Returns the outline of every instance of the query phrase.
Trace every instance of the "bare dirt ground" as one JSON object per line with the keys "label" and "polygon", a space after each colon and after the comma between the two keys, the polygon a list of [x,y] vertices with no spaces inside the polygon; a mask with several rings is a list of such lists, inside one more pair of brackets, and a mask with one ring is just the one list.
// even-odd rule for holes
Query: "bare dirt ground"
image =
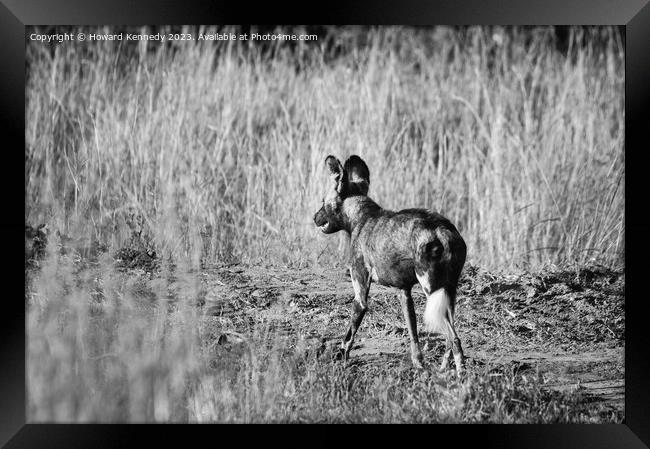
{"label": "bare dirt ground", "polygon": [[[580,392],[587,402],[603,407],[623,417],[624,407],[624,274],[598,267],[564,271],[552,270],[516,275],[497,275],[468,266],[461,281],[456,316],[457,328],[465,349],[468,369],[488,368],[496,377],[505,371],[542,376],[543,388],[567,393]],[[319,271],[282,269],[235,265],[203,270],[201,288],[203,309],[206,314],[218,317],[234,331],[245,334],[253,323],[263,321],[289,339],[303,338],[320,351],[325,351],[338,343],[347,329],[353,292],[348,272],[343,268]],[[372,284],[370,295],[370,309],[361,325],[349,363],[362,367],[409,363],[408,336],[395,290]],[[429,369],[436,369],[443,350],[441,337],[425,335],[419,331]],[[419,287],[415,287],[413,293],[420,328],[425,298]]]}

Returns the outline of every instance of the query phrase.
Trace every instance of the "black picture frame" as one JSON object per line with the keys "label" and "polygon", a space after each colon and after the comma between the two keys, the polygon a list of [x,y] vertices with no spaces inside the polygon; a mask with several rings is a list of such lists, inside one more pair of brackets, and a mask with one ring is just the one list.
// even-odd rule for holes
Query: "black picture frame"
{"label": "black picture frame", "polygon": [[[148,0],[135,3],[124,0],[105,2],[94,0],[0,0],[0,128],[5,135],[3,157],[6,170],[1,178],[5,212],[0,219],[0,228],[5,239],[4,310],[0,315],[0,444],[7,448],[112,447],[148,446],[180,441],[187,445],[199,440],[225,443],[223,431],[237,436],[240,442],[256,436],[239,428],[218,428],[208,425],[98,425],[26,424],[25,361],[25,307],[17,237],[24,224],[19,217],[24,208],[24,192],[20,196],[20,166],[25,164],[18,147],[24,148],[25,25],[151,24],[246,23],[354,24],[465,25],[469,24],[582,25],[624,25],[626,37],[626,153],[625,181],[626,276],[625,423],[618,425],[482,425],[417,427],[417,435],[436,444],[446,438],[453,446],[469,444],[474,447],[561,448],[640,448],[650,446],[650,335],[645,330],[647,295],[643,286],[649,246],[650,221],[647,217],[644,176],[648,168],[647,138],[650,123],[646,115],[650,102],[650,6],[646,0],[609,1],[605,0],[446,0],[365,1],[349,5],[338,1],[306,6],[270,2],[253,6],[249,2],[163,1]],[[306,441],[295,436],[306,429],[266,427],[257,435],[269,440],[311,442],[316,434]],[[374,427],[377,431],[364,430],[356,436],[365,439],[393,433],[406,435],[403,440],[416,441],[410,432]],[[323,429],[323,437],[332,436],[329,444],[349,444],[355,437],[342,437],[338,430]]]}

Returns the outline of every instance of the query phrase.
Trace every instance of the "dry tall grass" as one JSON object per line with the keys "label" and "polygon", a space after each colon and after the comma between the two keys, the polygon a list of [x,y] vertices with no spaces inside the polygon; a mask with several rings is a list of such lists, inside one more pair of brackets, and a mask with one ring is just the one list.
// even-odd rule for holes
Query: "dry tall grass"
{"label": "dry tall grass", "polygon": [[[233,327],[226,319],[202,316],[197,306],[199,261],[238,261],[299,266],[325,264],[339,259],[337,241],[320,235],[311,220],[323,193],[323,160],[327,154],[360,154],[371,168],[371,196],[387,208],[428,207],[441,211],[455,222],[469,245],[469,262],[493,268],[595,260],[610,266],[623,262],[623,178],[624,174],[623,51],[617,35],[609,28],[593,30],[601,36],[599,46],[588,40],[570,49],[568,57],[555,50],[551,30],[485,28],[416,30],[388,27],[364,33],[351,27],[333,31],[339,46],[328,50],[321,42],[299,44],[293,51],[281,42],[267,48],[239,43],[177,43],[170,45],[100,43],[28,44],[26,107],[26,221],[51,224],[49,254],[28,289],[28,416],[30,421],[148,421],[483,421],[514,422],[587,421],[592,417],[572,414],[572,403],[542,391],[537,383],[515,381],[512,373],[498,379],[479,372],[467,384],[397,367],[363,371],[317,360],[299,341],[287,346],[265,322],[255,322],[239,349],[223,350],[216,337]],[[110,256],[128,240],[135,225],[163,258],[161,276],[117,271]],[[57,254],[55,230],[78,239],[109,244],[109,254],[95,263]],[[133,210],[144,224],[129,223]],[[573,30],[572,43],[582,38]]]}
{"label": "dry tall grass", "polygon": [[338,246],[315,230],[311,218],[323,193],[323,159],[329,152],[343,157],[356,152],[368,162],[371,172],[371,196],[386,208],[425,207],[440,211],[457,224],[468,243],[470,262],[490,268],[525,267],[547,262],[582,262],[593,259],[608,265],[622,263],[624,248],[624,83],[622,42],[613,28],[593,29],[599,44],[574,29],[568,57],[555,50],[552,28],[527,29],[471,28],[466,30],[381,28],[364,34],[355,29],[334,30],[339,56],[319,42],[301,43],[292,51],[286,43],[276,42],[264,53],[257,44],[177,42],[172,45],[89,42],[55,45],[53,50],[37,42],[29,45],[26,115],[26,218],[31,221],[48,221],[67,234],[83,233],[118,246],[128,235],[119,214],[128,206],[140,211],[157,246],[167,254],[190,253],[202,229],[209,229],[209,259],[306,265],[330,260]]}

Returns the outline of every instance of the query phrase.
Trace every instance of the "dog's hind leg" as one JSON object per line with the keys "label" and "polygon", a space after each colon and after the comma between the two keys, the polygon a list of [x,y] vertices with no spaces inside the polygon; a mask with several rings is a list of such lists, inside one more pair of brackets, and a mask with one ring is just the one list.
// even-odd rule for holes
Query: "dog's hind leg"
{"label": "dog's hind leg", "polygon": [[453,341],[452,346],[456,370],[459,375],[463,370],[465,365],[465,359],[462,348],[461,342],[455,330],[453,322],[453,315],[449,311],[448,317],[445,321],[447,326],[449,330],[448,337],[448,341]]}
{"label": "dog's hind leg", "polygon": [[341,350],[343,359],[347,360],[354,341],[355,335],[368,308],[367,301],[371,280],[368,272],[365,267],[357,265],[350,268],[350,270],[355,295],[353,303],[350,325],[342,343]]}
{"label": "dog's hind leg", "polygon": [[463,370],[464,364],[464,357],[460,340],[454,328],[453,315],[455,303],[455,288],[447,286],[435,289],[436,285],[432,281],[433,277],[426,273],[419,274],[416,272],[417,277],[427,298],[424,315],[424,321],[426,330],[444,335],[447,341],[446,346],[441,365],[441,369],[445,369],[448,365],[449,357],[453,352],[458,374]]}
{"label": "dog's hind leg", "polygon": [[417,368],[423,368],[422,361],[422,355],[419,344],[414,304],[412,298],[410,289],[401,291],[400,298],[402,309],[408,330],[410,339],[411,358],[413,365]]}
{"label": "dog's hind leg", "polygon": [[446,319],[445,321],[448,329],[448,338],[452,343],[452,347],[457,374],[459,374],[465,369],[465,358],[460,340],[456,332],[454,324],[454,314],[456,295],[456,285],[448,285],[445,289],[448,293],[451,299],[451,303],[453,306],[448,309]]}
{"label": "dog's hind leg", "polygon": [[441,364],[439,370],[441,371],[445,371],[449,366],[449,359],[452,353],[452,340],[447,336],[445,336],[445,351],[442,358]]}

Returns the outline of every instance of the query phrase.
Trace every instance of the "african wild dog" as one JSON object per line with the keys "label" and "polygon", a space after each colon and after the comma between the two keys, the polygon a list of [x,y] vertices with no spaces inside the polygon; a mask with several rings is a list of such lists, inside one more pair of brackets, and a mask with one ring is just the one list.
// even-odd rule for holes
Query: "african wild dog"
{"label": "african wild dog", "polygon": [[422,368],[422,355],[418,339],[415,311],[411,293],[412,286],[419,282],[427,298],[424,314],[424,323],[428,331],[443,334],[446,338],[446,348],[440,369],[446,369],[449,363],[449,356],[453,350],[457,372],[463,370],[464,358],[460,340],[454,328],[454,310],[458,280],[466,258],[466,244],[453,224],[440,214],[423,209],[407,209],[395,212],[384,209],[367,196],[369,185],[369,169],[360,157],[353,155],[342,165],[338,159],[330,155],[325,160],[333,184],[323,199],[323,204],[314,217],[315,224],[327,235],[344,229],[350,238],[350,271],[355,295],[350,326],[343,339],[339,355],[346,360],[352,347],[355,335],[367,310],[369,288],[372,281],[388,286],[399,288],[402,308],[410,337],[412,362],[417,368]]}

